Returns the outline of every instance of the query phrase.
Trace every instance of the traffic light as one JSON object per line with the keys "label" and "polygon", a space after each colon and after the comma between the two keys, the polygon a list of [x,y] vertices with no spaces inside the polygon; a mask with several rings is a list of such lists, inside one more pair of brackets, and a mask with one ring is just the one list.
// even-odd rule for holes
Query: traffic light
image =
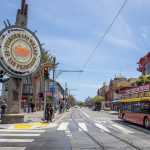
{"label": "traffic light", "polygon": [[49,79],[49,74],[48,67],[45,67],[44,70],[44,79]]}

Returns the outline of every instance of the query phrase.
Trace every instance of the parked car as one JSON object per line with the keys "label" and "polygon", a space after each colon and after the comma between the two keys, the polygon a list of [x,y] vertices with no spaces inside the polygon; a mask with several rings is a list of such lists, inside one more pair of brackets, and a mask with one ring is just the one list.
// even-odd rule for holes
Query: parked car
{"label": "parked car", "polygon": [[99,106],[96,106],[92,108],[92,111],[100,111],[101,110]]}

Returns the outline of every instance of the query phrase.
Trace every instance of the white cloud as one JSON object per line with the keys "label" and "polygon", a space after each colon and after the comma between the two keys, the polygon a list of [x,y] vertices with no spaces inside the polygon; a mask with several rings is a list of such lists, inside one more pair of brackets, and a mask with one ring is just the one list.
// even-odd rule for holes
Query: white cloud
{"label": "white cloud", "polygon": [[124,48],[128,48],[128,49],[140,52],[141,50],[138,46],[133,43],[133,41],[129,41],[125,39],[117,38],[119,37],[108,36],[107,41],[111,43],[111,44],[116,46],[119,47]]}

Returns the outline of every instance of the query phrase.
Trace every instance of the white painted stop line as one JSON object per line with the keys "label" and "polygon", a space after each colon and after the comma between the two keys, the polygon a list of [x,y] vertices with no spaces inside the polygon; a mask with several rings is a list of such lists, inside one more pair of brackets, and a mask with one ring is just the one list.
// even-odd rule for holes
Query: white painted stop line
{"label": "white painted stop line", "polygon": [[58,130],[63,130],[61,131],[65,130],[64,131],[66,130],[69,123],[67,122],[62,122],[57,129]]}
{"label": "white painted stop line", "polygon": [[5,137],[9,136],[13,137],[11,136],[17,136],[22,137],[27,136],[25,137],[29,137],[33,136],[31,137],[35,136],[33,137],[40,136],[40,134],[0,134],[0,137],[5,136]]}
{"label": "white painted stop line", "polygon": [[44,130],[34,130],[28,129],[30,130],[26,130],[12,129],[0,129],[0,132],[18,132],[31,133],[41,133],[46,131]]}
{"label": "white painted stop line", "polygon": [[[88,131],[87,127],[86,127],[85,123],[78,123],[79,127],[83,129],[84,131]],[[78,130],[83,131],[81,129]]]}
{"label": "white painted stop line", "polygon": [[27,148],[25,147],[0,147],[0,150],[25,150]]}
{"label": "white painted stop line", "polygon": [[24,143],[29,142],[33,142],[35,140],[33,139],[0,139],[0,142],[6,142],[4,143],[12,142],[16,142],[14,143],[19,142]]}
{"label": "white painted stop line", "polygon": [[104,126],[98,123],[95,123],[96,126],[101,129],[105,131],[110,133],[110,130]]}

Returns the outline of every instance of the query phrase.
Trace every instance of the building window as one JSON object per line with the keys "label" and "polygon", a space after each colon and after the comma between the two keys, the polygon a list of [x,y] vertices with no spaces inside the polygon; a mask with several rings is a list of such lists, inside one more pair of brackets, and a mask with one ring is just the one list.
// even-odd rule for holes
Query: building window
{"label": "building window", "polygon": [[145,71],[145,75],[146,75],[150,74],[150,63],[146,63],[148,64],[145,64],[145,69],[144,67]]}
{"label": "building window", "polygon": [[23,95],[32,95],[33,94],[33,90],[31,84],[24,84],[23,87]]}

